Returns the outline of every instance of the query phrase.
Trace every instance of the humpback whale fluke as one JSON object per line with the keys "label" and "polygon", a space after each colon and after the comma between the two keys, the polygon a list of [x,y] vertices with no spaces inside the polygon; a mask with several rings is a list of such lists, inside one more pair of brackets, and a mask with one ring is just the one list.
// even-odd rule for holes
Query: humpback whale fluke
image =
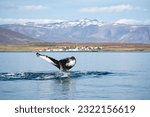
{"label": "humpback whale fluke", "polygon": [[59,69],[63,71],[67,71],[71,69],[76,63],[76,60],[74,56],[66,58],[59,60],[57,60],[53,58],[46,55],[39,54],[37,51],[36,55],[41,58],[49,62],[55,66]]}

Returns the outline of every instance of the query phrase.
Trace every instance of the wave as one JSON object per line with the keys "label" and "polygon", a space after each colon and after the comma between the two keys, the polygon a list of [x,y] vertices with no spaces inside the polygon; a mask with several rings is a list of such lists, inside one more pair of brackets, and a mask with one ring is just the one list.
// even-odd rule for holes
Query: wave
{"label": "wave", "polygon": [[54,72],[50,71],[52,72],[28,72],[12,73],[0,73],[0,81],[9,80],[50,80],[55,79],[70,78],[89,78],[93,77],[97,78],[101,76],[113,74],[112,72],[102,71],[87,71],[83,72],[79,71],[63,72]]}

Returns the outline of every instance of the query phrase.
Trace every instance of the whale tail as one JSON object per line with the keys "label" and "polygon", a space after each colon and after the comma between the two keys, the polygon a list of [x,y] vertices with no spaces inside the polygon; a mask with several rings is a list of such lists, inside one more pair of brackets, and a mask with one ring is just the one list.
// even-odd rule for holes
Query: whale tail
{"label": "whale tail", "polygon": [[42,55],[41,54],[40,55],[37,51],[36,55],[38,56]]}
{"label": "whale tail", "polygon": [[49,62],[55,66],[62,71],[67,71],[73,67],[76,63],[76,60],[74,56],[59,60],[57,60],[53,58],[46,55],[39,54],[38,52],[36,53],[37,57],[39,57],[47,61],[48,62]]}
{"label": "whale tail", "polygon": [[60,69],[59,61],[46,55],[39,54],[38,52],[36,53],[37,57],[41,57],[39,58],[46,60],[48,62],[49,62],[55,66],[59,69]]}

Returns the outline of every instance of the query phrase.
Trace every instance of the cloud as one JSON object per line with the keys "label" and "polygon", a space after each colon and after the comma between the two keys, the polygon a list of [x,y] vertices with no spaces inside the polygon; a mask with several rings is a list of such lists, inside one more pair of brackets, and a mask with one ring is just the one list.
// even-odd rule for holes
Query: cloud
{"label": "cloud", "polygon": [[46,9],[48,7],[46,7],[42,5],[29,5],[19,6],[12,4],[6,4],[4,5],[0,4],[0,9],[6,9],[4,10],[9,9],[11,9],[9,10],[14,9],[26,11],[37,11]]}
{"label": "cloud", "polygon": [[0,4],[0,9],[17,9],[18,7],[16,5],[12,4]]}
{"label": "cloud", "polygon": [[137,7],[130,5],[113,5],[115,6],[111,6],[99,7],[91,7],[81,8],[79,11],[83,13],[91,13],[106,12],[118,12],[129,11],[139,9],[139,7]]}
{"label": "cloud", "polygon": [[28,5],[24,6],[20,6],[19,9],[26,11],[37,11],[46,9],[46,7],[42,5]]}
{"label": "cloud", "polygon": [[48,23],[61,22],[66,20],[62,20],[58,19],[57,20],[47,19],[21,19],[7,18],[0,18],[0,24],[24,24],[28,22],[34,22],[36,24],[44,24]]}
{"label": "cloud", "polygon": [[136,25],[144,24],[145,25],[149,25],[150,24],[150,20],[140,21],[142,20],[129,19],[120,19],[118,20],[114,23],[119,24],[123,24]]}
{"label": "cloud", "polygon": [[[0,24],[25,24],[29,22],[32,22],[36,24],[42,24],[53,23],[66,21],[68,20],[55,19],[57,20],[49,19],[23,19],[19,18],[21,19],[7,18],[0,18]],[[150,19],[142,21],[143,20],[129,19],[120,19],[114,22],[109,22],[111,23],[120,24],[124,24],[137,25],[142,24],[146,25],[150,25]]]}

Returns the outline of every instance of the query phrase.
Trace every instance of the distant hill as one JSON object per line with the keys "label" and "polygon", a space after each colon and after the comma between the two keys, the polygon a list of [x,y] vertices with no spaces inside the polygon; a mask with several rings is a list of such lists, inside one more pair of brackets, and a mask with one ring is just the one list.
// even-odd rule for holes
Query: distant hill
{"label": "distant hill", "polygon": [[38,42],[40,40],[34,39],[32,38],[19,33],[8,29],[0,28],[0,44],[23,44],[35,42]]}
{"label": "distant hill", "polygon": [[[112,23],[107,23],[101,22],[95,19],[94,20],[86,19],[82,19],[80,20],[65,21],[57,22],[59,21],[53,22],[51,22],[47,24],[35,24],[34,22],[30,22],[23,24],[10,24],[0,25],[0,27],[14,31],[22,34],[32,38],[36,38],[40,39],[45,42],[117,42],[136,43],[150,43],[150,25],[139,25]],[[33,40],[28,38],[28,42],[29,41]],[[10,35],[9,38],[13,39]],[[24,37],[24,39],[27,39],[27,37]],[[17,38],[16,41],[17,43]]]}

